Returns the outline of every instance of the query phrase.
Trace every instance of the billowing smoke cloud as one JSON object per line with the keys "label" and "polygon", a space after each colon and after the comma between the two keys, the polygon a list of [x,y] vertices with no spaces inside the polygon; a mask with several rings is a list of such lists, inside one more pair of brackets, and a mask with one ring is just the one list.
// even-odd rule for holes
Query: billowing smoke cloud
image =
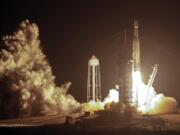
{"label": "billowing smoke cloud", "polygon": [[107,103],[115,102],[115,103],[119,102],[119,91],[118,91],[115,89],[110,89],[108,95],[104,100],[103,102],[106,104]]}
{"label": "billowing smoke cloud", "polygon": [[9,36],[5,36],[1,45],[0,56],[0,118],[6,118],[23,117],[40,115],[63,114],[68,114],[75,110],[80,104],[70,95],[66,93],[70,85],[70,82],[60,87],[56,87],[55,82],[54,84],[55,77],[53,76],[51,68],[48,63],[45,56],[42,51],[40,47],[39,30],[37,25],[26,20],[20,24],[16,32]]}
{"label": "billowing smoke cloud", "polygon": [[146,105],[145,112],[143,113],[154,114],[163,114],[172,113],[176,113],[177,111],[177,103],[175,98],[171,97],[167,97],[162,94],[157,94],[147,106]]}
{"label": "billowing smoke cloud", "polygon": [[83,104],[83,108],[82,106],[83,111],[88,112],[93,112],[106,109],[108,108],[109,110],[111,103],[115,103],[119,102],[119,91],[118,91],[115,89],[110,89],[107,98],[106,96],[103,102],[99,101],[94,101],[92,100],[88,102]]}

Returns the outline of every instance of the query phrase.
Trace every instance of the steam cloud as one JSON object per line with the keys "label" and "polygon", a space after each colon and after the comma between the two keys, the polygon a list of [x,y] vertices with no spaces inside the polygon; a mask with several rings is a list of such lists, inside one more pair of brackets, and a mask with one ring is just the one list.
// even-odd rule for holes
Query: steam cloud
{"label": "steam cloud", "polygon": [[177,111],[177,102],[175,98],[171,97],[164,96],[163,94],[157,94],[152,100],[149,105],[146,106],[146,108],[145,113],[152,114],[161,114],[176,113]]}
{"label": "steam cloud", "polygon": [[37,25],[26,20],[21,23],[18,28],[16,32],[13,33],[13,35],[5,36],[3,39],[2,45],[0,47],[0,109],[0,118],[8,118],[23,117],[41,115],[64,114],[68,114],[72,112],[79,107],[79,103],[70,95],[66,93],[71,84],[70,82],[60,87],[57,87],[54,82],[55,78],[52,73],[51,67],[49,65],[46,59],[46,57],[43,53],[40,47],[39,30]]}

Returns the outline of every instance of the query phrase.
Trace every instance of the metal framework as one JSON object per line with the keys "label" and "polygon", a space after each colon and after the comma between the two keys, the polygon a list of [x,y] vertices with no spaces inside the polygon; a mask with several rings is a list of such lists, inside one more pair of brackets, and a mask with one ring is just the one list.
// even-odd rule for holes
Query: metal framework
{"label": "metal framework", "polygon": [[124,76],[123,79],[120,80],[120,88],[121,92],[120,97],[121,102],[122,102],[127,106],[131,106],[138,103],[136,102],[138,101],[134,101],[133,98],[133,94],[134,94],[132,90],[132,68],[133,64],[131,63],[134,61],[130,60],[125,64]]}
{"label": "metal framework", "polygon": [[92,56],[88,63],[88,71],[87,86],[87,102],[91,100],[96,101],[101,101],[101,85],[100,74],[100,70],[99,59],[98,59],[94,56]]}
{"label": "metal framework", "polygon": [[158,65],[155,64],[153,68],[153,72],[151,73],[149,81],[147,87],[148,85],[148,90],[146,96],[145,104],[147,104],[152,100],[150,96],[149,98],[149,93],[154,81],[156,75],[158,70]]}

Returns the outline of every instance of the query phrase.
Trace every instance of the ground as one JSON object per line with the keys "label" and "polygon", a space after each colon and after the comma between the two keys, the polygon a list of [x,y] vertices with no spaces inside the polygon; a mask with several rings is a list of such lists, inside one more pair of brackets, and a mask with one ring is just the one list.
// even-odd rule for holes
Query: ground
{"label": "ground", "polygon": [[94,114],[90,115],[82,114],[74,114],[67,116],[48,116],[28,118],[21,119],[7,120],[1,120],[0,123],[1,129],[7,132],[11,132],[22,133],[26,132],[26,134],[81,134],[104,134],[102,135],[111,134],[115,135],[118,134],[134,134],[139,135],[146,134],[166,134],[180,134],[180,114],[166,114],[162,115],[144,116],[132,116],[128,114],[120,114],[112,112],[101,112]]}

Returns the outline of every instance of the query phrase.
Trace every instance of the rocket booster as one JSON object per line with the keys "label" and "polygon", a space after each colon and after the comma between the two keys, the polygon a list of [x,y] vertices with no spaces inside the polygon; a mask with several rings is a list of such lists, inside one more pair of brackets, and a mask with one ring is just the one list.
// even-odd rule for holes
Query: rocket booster
{"label": "rocket booster", "polygon": [[133,43],[133,50],[132,54],[133,64],[133,71],[140,71],[140,47],[139,34],[138,27],[139,29],[138,21],[136,20],[134,20],[134,28]]}

